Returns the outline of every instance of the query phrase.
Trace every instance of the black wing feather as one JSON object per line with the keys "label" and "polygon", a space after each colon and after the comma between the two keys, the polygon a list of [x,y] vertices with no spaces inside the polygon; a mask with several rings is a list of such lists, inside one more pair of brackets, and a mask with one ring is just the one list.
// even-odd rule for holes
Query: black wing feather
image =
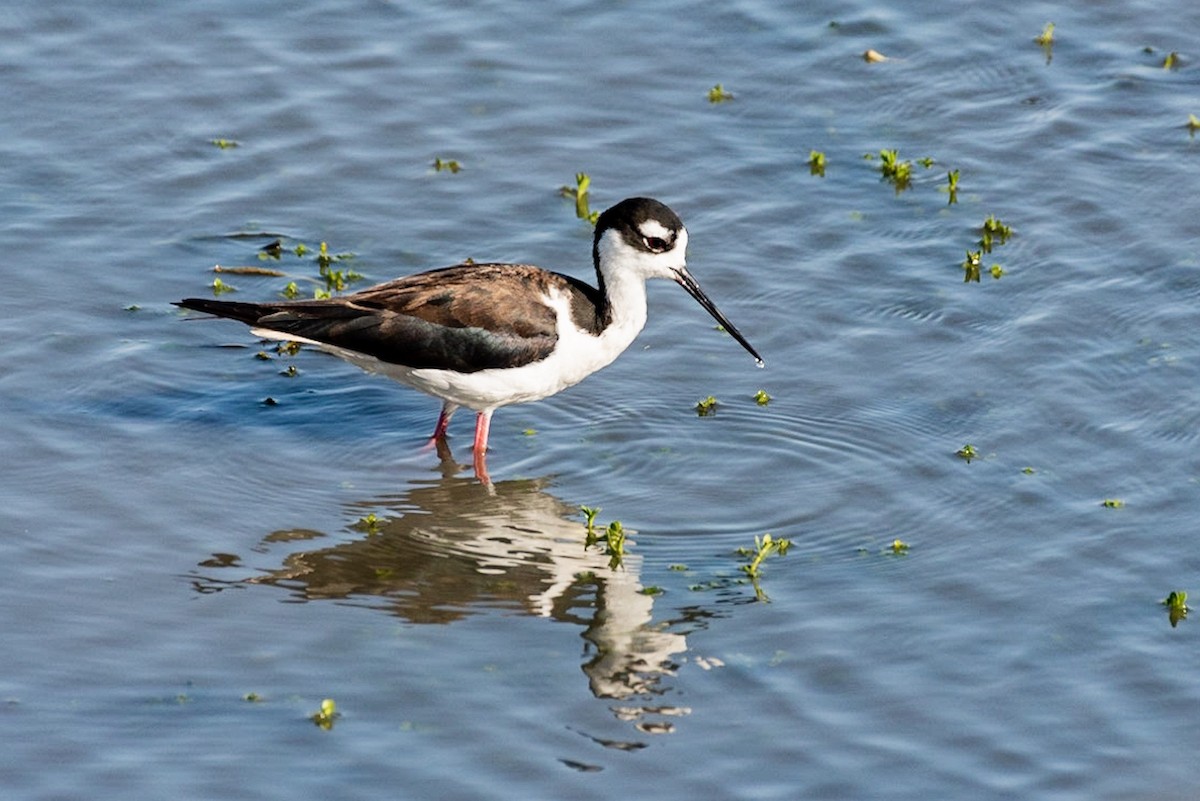
{"label": "black wing feather", "polygon": [[592,288],[575,280],[523,264],[461,265],[402,278],[344,296],[322,300],[257,303],[190,298],[175,305],[243,322],[249,325],[367,355],[387,362],[418,369],[431,368],[470,372],[492,368],[515,367],[541,360],[551,353],[557,341],[555,313],[540,300],[551,284],[569,295],[574,316],[578,309],[595,308]]}

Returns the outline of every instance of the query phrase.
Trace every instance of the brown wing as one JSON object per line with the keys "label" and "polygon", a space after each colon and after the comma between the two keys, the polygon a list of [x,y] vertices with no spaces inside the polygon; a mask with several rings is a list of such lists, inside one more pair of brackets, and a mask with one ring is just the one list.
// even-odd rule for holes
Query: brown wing
{"label": "brown wing", "polygon": [[573,309],[592,307],[595,290],[575,280],[527,265],[482,264],[460,265],[401,278],[351,294],[331,299],[257,304],[190,298],[177,305],[242,321],[250,325],[339,347],[403,366],[473,372],[484,369],[521,366],[547,357],[557,342],[555,312],[541,301],[551,284],[570,297]]}

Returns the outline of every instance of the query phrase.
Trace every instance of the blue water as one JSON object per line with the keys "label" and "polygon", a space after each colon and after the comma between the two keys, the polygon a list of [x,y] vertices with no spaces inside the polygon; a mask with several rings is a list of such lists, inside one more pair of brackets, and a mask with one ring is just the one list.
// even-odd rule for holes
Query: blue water
{"label": "blue water", "polygon": [[[7,280],[0,303],[0,627],[0,780],[6,798],[661,798],[1142,798],[1195,792],[1196,621],[1170,622],[1162,598],[1198,586],[1200,307],[1200,148],[1187,123],[1200,109],[1200,7],[1153,4],[814,3],[628,4],[187,3],[159,6],[108,1],[9,8],[0,18],[0,238]],[[648,329],[615,365],[549,401],[497,411],[489,456],[493,492],[425,447],[439,404],[317,352],[278,356],[233,322],[186,322],[169,301],[208,292],[218,276],[244,300],[273,298],[291,279],[308,292],[318,272],[311,253],[259,259],[270,240],[354,255],[340,264],[371,282],[468,258],[527,261],[590,279],[590,228],[558,190],[588,173],[595,210],[634,194],[660,197],[689,225],[689,268],[766,359],[764,371],[676,287],[652,285]],[[964,283],[962,263],[989,214],[1012,226],[1012,238],[982,257],[981,281]],[[585,542],[582,504],[629,533],[621,565]],[[792,542],[763,565],[758,596],[739,568],[765,532]],[[879,153],[891,148],[913,164],[908,190],[881,179]],[[470,462],[470,418],[452,426],[455,460]],[[309,720],[328,697],[341,713],[327,730]],[[281,276],[213,273],[213,266],[279,269]],[[1048,51],[1032,41],[1049,21],[1057,25]],[[808,168],[811,150],[827,155],[824,177]],[[698,417],[695,402],[714,395],[717,414]],[[956,203],[941,189],[959,171]],[[716,83],[733,99],[708,102]]]}

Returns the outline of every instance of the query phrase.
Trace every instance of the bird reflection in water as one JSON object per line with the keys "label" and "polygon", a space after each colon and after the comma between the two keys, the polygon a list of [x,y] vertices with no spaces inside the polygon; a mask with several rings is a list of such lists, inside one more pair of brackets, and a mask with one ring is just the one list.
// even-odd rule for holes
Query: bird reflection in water
{"label": "bird reflection in water", "polygon": [[[641,558],[629,552],[614,570],[601,547],[584,548],[585,530],[578,510],[543,490],[546,480],[518,480],[484,484],[464,478],[446,477],[416,485],[402,494],[354,504],[349,512],[361,521],[351,527],[363,533],[352,540],[314,547],[329,538],[321,532],[299,529],[278,531],[266,536],[259,552],[301,544],[282,559],[282,566],[231,583],[198,572],[193,585],[201,592],[214,592],[232,585],[264,584],[282,587],[300,600],[334,599],[380,609],[415,624],[446,624],[489,609],[506,608],[584,627],[581,635],[587,643],[583,667],[592,695],[604,699],[660,698],[662,680],[677,669],[676,657],[687,652],[686,636],[653,621],[655,596],[644,593],[640,578]],[[682,707],[636,705],[615,707],[614,713],[647,734],[672,731],[672,720],[691,711]],[[217,555],[201,564],[201,570],[241,566],[237,557]]]}

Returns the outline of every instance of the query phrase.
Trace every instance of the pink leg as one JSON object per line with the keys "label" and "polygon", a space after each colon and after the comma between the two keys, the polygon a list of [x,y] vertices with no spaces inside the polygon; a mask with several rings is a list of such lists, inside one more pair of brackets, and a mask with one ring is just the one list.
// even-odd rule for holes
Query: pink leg
{"label": "pink leg", "polygon": [[445,440],[449,423],[451,418],[458,407],[449,401],[444,401],[431,441]]}
{"label": "pink leg", "polygon": [[476,476],[480,481],[486,484],[491,484],[486,467],[486,453],[492,410],[479,411],[477,416],[473,458],[474,468]]}

